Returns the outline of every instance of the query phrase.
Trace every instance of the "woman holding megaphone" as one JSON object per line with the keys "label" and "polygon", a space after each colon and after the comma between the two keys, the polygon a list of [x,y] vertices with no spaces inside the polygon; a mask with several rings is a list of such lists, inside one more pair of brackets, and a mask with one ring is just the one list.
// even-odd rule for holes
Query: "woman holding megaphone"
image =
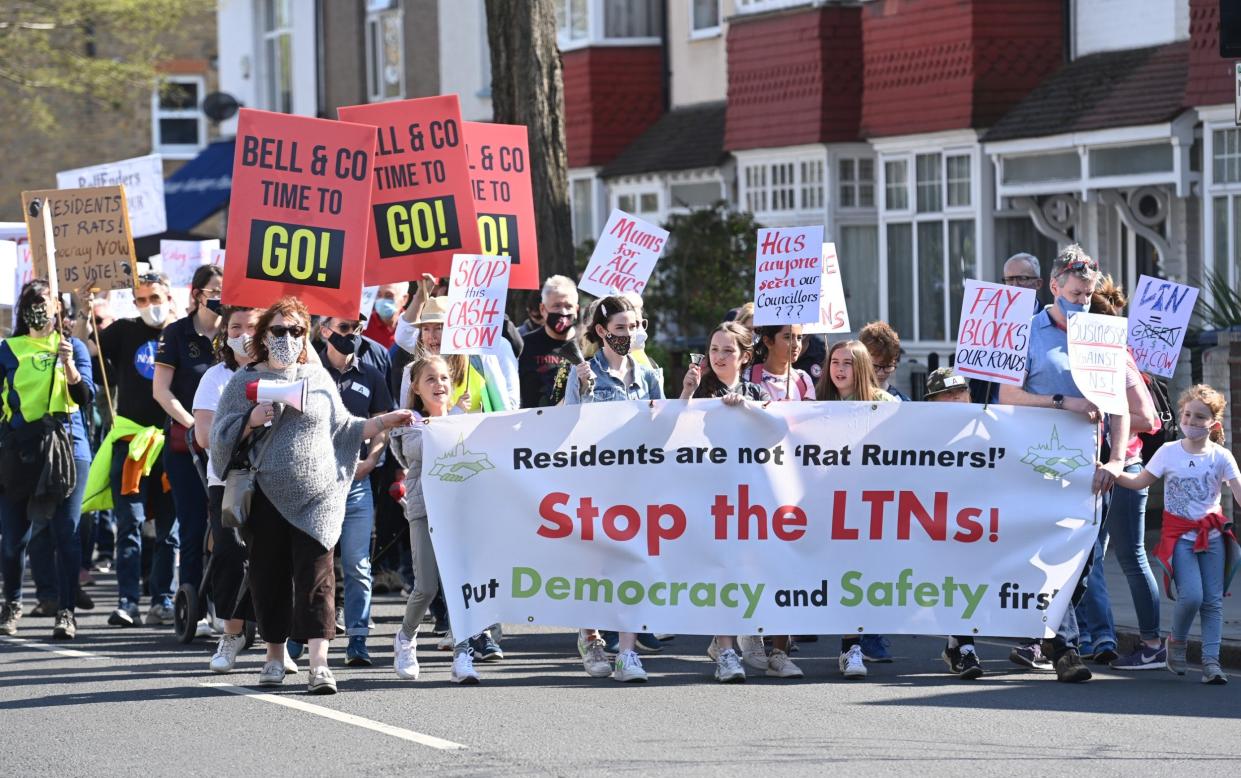
{"label": "woman holding megaphone", "polygon": [[345,502],[362,442],[385,430],[411,423],[411,411],[400,410],[367,419],[349,415],[332,379],[312,353],[307,339],[310,315],[298,298],[284,297],[259,316],[252,345],[254,362],[236,373],[225,388],[218,405],[211,438],[211,460],[217,476],[224,480],[238,446],[254,444],[248,458],[255,473],[254,488],[243,531],[250,553],[249,581],[251,598],[261,636],[266,644],[266,660],[258,681],[263,686],[281,685],[285,674],[285,643],[289,638],[308,644],[311,694],[335,694],[336,681],[328,667],[328,642],[335,634],[333,549],[341,533]]}

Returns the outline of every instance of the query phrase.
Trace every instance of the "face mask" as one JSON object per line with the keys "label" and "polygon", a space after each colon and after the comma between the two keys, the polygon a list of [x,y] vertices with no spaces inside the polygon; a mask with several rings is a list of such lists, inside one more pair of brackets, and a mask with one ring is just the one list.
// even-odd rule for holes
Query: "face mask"
{"label": "face mask", "polygon": [[162,328],[164,324],[165,316],[165,309],[163,305],[151,305],[139,310],[140,317],[148,326]]}
{"label": "face mask", "polygon": [[290,335],[279,338],[271,334],[265,336],[264,344],[268,352],[268,363],[277,369],[293,365],[301,352],[301,340]]}
{"label": "face mask", "polygon": [[380,318],[385,320],[390,319],[396,314],[396,304],[394,300],[383,298],[375,300],[374,307],[374,312]]}
{"label": "face mask", "polygon": [[232,350],[236,357],[246,359],[251,358],[248,349],[253,339],[250,335],[243,334],[239,336],[227,338],[226,343]]}
{"label": "face mask", "polygon": [[327,340],[333,348],[340,353],[347,356],[354,354],[357,349],[357,344],[355,339],[351,336],[343,335],[338,332],[333,331]]}
{"label": "face mask", "polygon": [[1062,297],[1057,297],[1055,302],[1066,318],[1076,313],[1089,312],[1089,302],[1082,304],[1073,303]]}
{"label": "face mask", "polygon": [[217,298],[215,299],[206,299],[205,304],[206,308],[211,312],[217,315],[221,313],[223,306],[222,301]]}
{"label": "face mask", "polygon": [[41,302],[26,309],[22,314],[22,318],[31,331],[41,331],[46,328],[50,320],[46,303]]}
{"label": "face mask", "polygon": [[604,333],[604,339],[607,345],[619,356],[624,356],[628,354],[631,348],[633,338],[628,335],[615,335],[611,333]]}
{"label": "face mask", "polygon": [[555,333],[562,334],[571,328],[574,316],[557,312],[548,312],[546,319],[546,325]]}
{"label": "face mask", "polygon": [[1193,426],[1181,423],[1180,430],[1185,437],[1191,440],[1199,440],[1208,436],[1211,428],[1207,427]]}
{"label": "face mask", "polygon": [[632,349],[639,350],[643,349],[647,340],[647,333],[645,329],[638,329],[632,337]]}

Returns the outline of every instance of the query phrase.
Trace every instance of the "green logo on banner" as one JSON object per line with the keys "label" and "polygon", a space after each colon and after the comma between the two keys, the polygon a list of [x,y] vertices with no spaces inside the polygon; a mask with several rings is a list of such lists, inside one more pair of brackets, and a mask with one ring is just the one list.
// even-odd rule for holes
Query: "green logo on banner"
{"label": "green logo on banner", "polygon": [[1080,468],[1091,466],[1091,461],[1082,449],[1065,448],[1061,443],[1057,429],[1054,425],[1051,437],[1048,443],[1030,447],[1021,462],[1030,466],[1045,477],[1060,479]]}
{"label": "green logo on banner", "polygon": [[462,482],[486,470],[494,469],[493,465],[485,454],[476,453],[467,451],[462,437],[454,448],[438,458],[428,474],[446,482]]}

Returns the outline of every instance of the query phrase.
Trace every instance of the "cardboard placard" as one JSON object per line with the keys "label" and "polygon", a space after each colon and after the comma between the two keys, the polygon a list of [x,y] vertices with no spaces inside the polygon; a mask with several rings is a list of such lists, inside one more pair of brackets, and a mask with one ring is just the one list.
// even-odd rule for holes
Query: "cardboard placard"
{"label": "cardboard placard", "polygon": [[115,186],[61,190],[39,190],[22,192],[22,201],[36,277],[47,277],[42,219],[30,217],[30,203],[37,199],[50,208],[59,284],[62,292],[103,291],[133,287],[133,265],[134,249],[128,220],[127,203],[123,187]]}
{"label": "cardboard placard", "polygon": [[219,239],[201,241],[160,240],[160,252],[162,271],[168,276],[173,287],[190,287],[193,276],[198,267],[202,265],[212,264],[212,252],[219,251]]}
{"label": "cardboard placard", "polygon": [[1087,400],[1106,413],[1128,414],[1128,404],[1126,396],[1127,320],[1121,317],[1087,313],[1075,313],[1069,318],[1067,330],[1070,367],[1074,382]]}
{"label": "cardboard placard", "polygon": [[511,268],[509,257],[482,255],[457,255],[453,260],[448,293],[448,310],[441,342],[441,352],[445,354],[478,354],[495,353],[502,338],[505,305]]}
{"label": "cardboard placard", "polygon": [[820,318],[821,295],[823,272],[822,250],[823,226],[816,225],[804,227],[774,228],[759,229],[756,257],[754,326],[801,324],[818,322]]}
{"label": "cardboard placard", "polygon": [[1168,379],[1173,376],[1199,293],[1197,288],[1162,279],[1141,275],[1136,288],[1136,293],[1130,302],[1128,346],[1139,369]]}
{"label": "cardboard placard", "polygon": [[57,187],[63,189],[123,185],[125,189],[131,232],[135,238],[162,233],[167,230],[162,157],[158,153],[145,156],[57,172]]}
{"label": "cardboard placard", "polygon": [[464,121],[473,199],[477,214],[482,254],[509,257],[511,261],[509,289],[537,289],[541,288],[536,231],[536,221],[529,164],[528,131],[524,125],[510,125]]}
{"label": "cardboard placard", "polygon": [[1027,367],[1031,318],[1030,312],[1034,305],[1035,290],[967,279],[964,286],[955,358],[955,371],[966,376],[1020,387],[1024,385]]}
{"label": "cardboard placard", "polygon": [[631,291],[641,296],[667,241],[669,233],[657,226],[614,208],[607,222],[578,285],[579,289],[597,297],[602,297]]}
{"label": "cardboard placard", "polygon": [[481,252],[481,246],[458,98],[455,94],[339,108],[340,120],[370,125],[378,142],[372,180],[371,208],[372,222],[365,259],[365,284],[370,285],[411,281],[426,271],[440,277],[449,274],[453,254]]}
{"label": "cardboard placard", "polygon": [[808,323],[803,326],[803,334],[831,334],[849,332],[851,328],[838,257],[835,244],[830,242],[822,244],[822,282],[820,302],[820,316],[817,322]]}
{"label": "cardboard placard", "polygon": [[227,243],[233,258],[225,266],[222,300],[226,305],[265,308],[284,295],[298,296],[312,313],[353,319],[357,314],[361,295],[363,266],[370,222],[369,211],[371,172],[376,143],[374,128],[356,124],[241,108],[238,125]]}

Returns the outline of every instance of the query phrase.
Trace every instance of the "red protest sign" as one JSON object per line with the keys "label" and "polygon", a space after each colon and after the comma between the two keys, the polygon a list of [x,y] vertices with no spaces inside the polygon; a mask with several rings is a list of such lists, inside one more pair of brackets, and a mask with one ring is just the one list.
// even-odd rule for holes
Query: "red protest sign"
{"label": "red protest sign", "polygon": [[454,253],[479,253],[481,248],[475,210],[470,191],[470,179],[458,97],[454,95],[432,97],[339,108],[340,119],[375,127],[378,141],[371,199],[372,226],[365,262],[365,284],[374,285],[413,280],[428,272],[440,277],[448,275]]}
{"label": "red protest sign", "polygon": [[528,131],[524,125],[497,124],[465,121],[464,125],[469,159],[472,192],[482,246],[481,253],[490,256],[508,256],[511,262],[510,289],[537,289],[541,287],[528,146]]}
{"label": "red protest sign", "polygon": [[222,300],[227,305],[266,307],[285,294],[300,297],[312,313],[353,318],[358,315],[362,288],[362,273],[369,225],[370,175],[376,144],[374,129],[363,125],[242,108],[239,116],[228,227],[228,261],[225,265]]}

